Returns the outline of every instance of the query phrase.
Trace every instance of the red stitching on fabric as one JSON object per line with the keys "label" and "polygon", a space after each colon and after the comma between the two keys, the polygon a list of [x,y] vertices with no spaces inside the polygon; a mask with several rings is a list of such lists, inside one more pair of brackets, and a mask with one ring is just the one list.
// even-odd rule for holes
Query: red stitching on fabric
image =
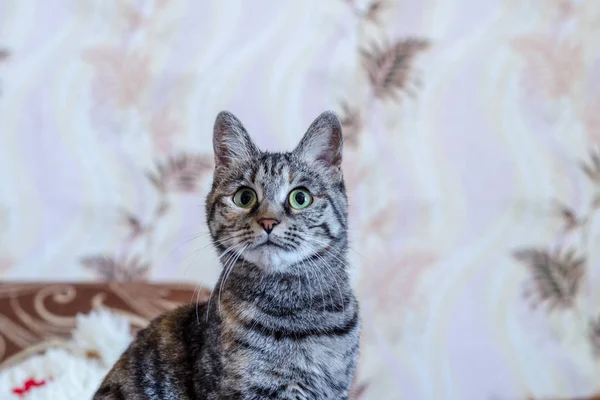
{"label": "red stitching on fabric", "polygon": [[44,386],[47,382],[47,380],[43,380],[37,381],[32,378],[31,378],[24,382],[23,387],[19,387],[12,389],[12,393],[13,393],[21,397],[22,397],[33,388],[38,387]]}

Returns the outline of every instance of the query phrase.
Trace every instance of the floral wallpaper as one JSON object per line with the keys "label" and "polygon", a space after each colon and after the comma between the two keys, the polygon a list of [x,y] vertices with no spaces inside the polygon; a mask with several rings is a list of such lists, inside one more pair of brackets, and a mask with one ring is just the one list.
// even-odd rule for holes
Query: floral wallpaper
{"label": "floral wallpaper", "polygon": [[211,127],[217,112],[225,108],[237,114],[263,149],[292,148],[314,117],[327,108],[338,112],[345,126],[346,143],[344,167],[351,204],[353,278],[363,306],[364,329],[356,399],[575,399],[600,393],[600,134],[600,3],[594,0],[307,0],[303,1],[243,0],[55,0],[43,2],[7,0],[0,2],[0,277],[10,281],[143,280],[214,284],[220,269],[208,239],[202,208],[212,172]]}

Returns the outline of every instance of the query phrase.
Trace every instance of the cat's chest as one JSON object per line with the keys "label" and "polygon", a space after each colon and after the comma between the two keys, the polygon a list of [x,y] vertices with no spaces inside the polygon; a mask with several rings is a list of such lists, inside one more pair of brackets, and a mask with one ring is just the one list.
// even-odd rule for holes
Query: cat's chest
{"label": "cat's chest", "polygon": [[314,337],[316,338],[305,339],[299,342],[287,341],[281,344],[281,354],[284,355],[282,364],[289,366],[290,369],[300,368],[312,374],[325,374],[329,371],[335,371],[343,368],[346,361],[342,358],[344,342],[335,338],[321,337]]}
{"label": "cat's chest", "polygon": [[232,367],[230,371],[235,375],[245,377],[252,380],[261,375],[266,379],[278,379],[280,387],[289,386],[290,391],[298,394],[291,399],[298,399],[327,398],[315,396],[303,397],[301,389],[305,389],[306,393],[313,393],[314,388],[318,388],[328,391],[327,387],[331,385],[331,378],[344,376],[353,357],[348,357],[348,340],[341,340],[335,337],[314,337],[299,339],[278,339],[274,337],[258,337],[254,333],[242,338],[236,340],[237,346],[229,351],[229,360],[227,364]]}
{"label": "cat's chest", "polygon": [[342,356],[348,346],[348,340],[341,340],[335,337],[325,337],[281,338],[276,335],[266,336],[247,332],[240,335],[234,335],[233,339],[227,340],[234,345],[229,347],[228,352],[235,358],[241,360],[246,366],[268,364],[291,370],[303,370],[315,373],[332,369],[342,368],[348,362]]}
{"label": "cat's chest", "polygon": [[274,318],[249,307],[235,314],[227,314],[222,327],[222,334],[224,382],[242,386],[246,388],[267,388],[280,391],[283,397],[272,397],[279,399],[341,399],[349,388],[358,341],[358,326],[354,321],[350,312],[346,315],[339,314],[317,320],[318,315],[296,315]]}
{"label": "cat's chest", "polygon": [[[343,376],[348,366],[348,362],[341,357],[339,353],[332,350],[332,345],[320,340],[315,340],[310,342],[296,343],[288,341],[278,341],[276,345],[263,344],[261,352],[242,350],[236,351],[232,358],[236,361],[238,367],[234,374],[248,387],[263,386],[278,388],[271,398],[285,400],[310,400],[339,399],[346,382],[340,383],[340,379],[334,378]],[[247,398],[255,398],[251,396]]]}

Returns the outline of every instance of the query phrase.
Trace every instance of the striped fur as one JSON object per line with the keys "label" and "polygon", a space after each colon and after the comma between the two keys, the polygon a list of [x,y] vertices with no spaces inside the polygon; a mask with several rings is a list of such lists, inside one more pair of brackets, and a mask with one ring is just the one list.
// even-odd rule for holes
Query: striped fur
{"label": "striped fur", "polygon": [[[296,149],[288,153],[261,152],[253,143],[240,122],[231,113],[221,112],[217,118],[214,131],[215,172],[213,185],[207,199],[206,212],[210,232],[224,267],[209,302],[200,305],[183,307],[159,317],[140,333],[106,377],[94,398],[98,400],[139,399],[304,399],[347,399],[354,373],[359,341],[359,309],[347,276],[347,201],[341,169],[342,137],[340,123],[334,114],[325,112],[315,120]],[[289,192],[300,186],[313,196],[312,205],[300,210],[292,208],[288,201]],[[233,200],[234,195],[243,186],[256,191],[258,201],[250,208],[238,207]],[[258,223],[263,218],[275,219],[279,222],[270,233]]]}

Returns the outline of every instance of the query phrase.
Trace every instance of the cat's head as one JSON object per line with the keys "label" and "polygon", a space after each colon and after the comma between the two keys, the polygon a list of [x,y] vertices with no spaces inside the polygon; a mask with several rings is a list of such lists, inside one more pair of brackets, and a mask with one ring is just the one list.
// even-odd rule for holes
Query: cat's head
{"label": "cat's head", "polygon": [[345,250],[347,238],[347,201],[341,168],[343,140],[340,120],[331,112],[324,112],[313,122],[296,148],[291,152],[279,153],[265,152],[258,149],[239,120],[232,113],[222,112],[216,118],[213,141],[215,157],[214,181],[206,203],[207,221],[212,238],[220,253],[227,252],[221,259],[225,265],[239,258],[268,270],[283,271],[301,261],[319,258],[325,252],[340,252]]}

